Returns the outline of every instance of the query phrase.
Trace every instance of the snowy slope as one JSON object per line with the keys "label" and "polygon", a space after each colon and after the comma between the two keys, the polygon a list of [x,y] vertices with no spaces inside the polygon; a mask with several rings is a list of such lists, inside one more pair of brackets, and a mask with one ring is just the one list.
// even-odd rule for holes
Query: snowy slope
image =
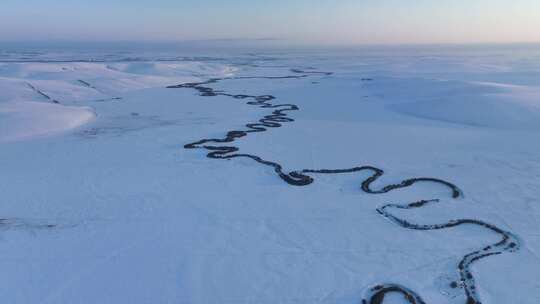
{"label": "snowy slope", "polygon": [[122,99],[121,95],[131,91],[155,87],[164,87],[171,84],[198,80],[201,75],[220,76],[230,75],[235,69],[225,65],[187,62],[171,63],[90,63],[74,62],[52,63],[18,63],[6,62],[0,64],[0,89],[3,93],[0,97],[0,112],[1,118],[0,141],[11,141],[56,133],[76,128],[92,120],[95,115],[90,103],[117,101]]}
{"label": "snowy slope", "polygon": [[[5,303],[357,303],[373,295],[372,286],[396,283],[429,303],[467,303],[466,289],[472,285],[481,303],[537,303],[540,299],[540,192],[539,119],[537,68],[523,61],[536,62],[536,53],[522,57],[477,55],[430,50],[429,54],[332,52],[268,54],[263,61],[259,55],[242,62],[129,62],[3,63],[0,74],[0,137],[12,139],[0,143],[0,270],[0,293]],[[273,168],[246,157],[223,160],[206,158],[207,150],[184,149],[184,145],[208,138],[223,138],[229,130],[241,130],[279,108],[260,107],[251,96],[288,107],[287,119],[277,118],[282,126],[251,134],[222,145],[239,147],[240,152],[279,164],[285,173],[305,169],[346,169],[369,164],[386,172],[369,186],[374,189],[415,177],[430,177],[454,183],[464,195],[453,200],[450,189],[442,183],[424,182],[378,195],[365,192],[360,185],[372,174],[366,170],[341,174],[307,173],[314,181],[303,186],[291,186],[278,176]],[[376,211],[385,210],[412,223],[431,225],[467,218],[494,225],[512,237],[520,246],[474,262],[470,268],[475,281],[460,283],[459,263],[465,255],[499,241],[500,233],[472,223],[434,230],[407,229]],[[388,203],[401,204],[438,198],[441,202],[410,209],[384,209]],[[408,303],[400,293],[389,293],[383,303]],[[51,97],[50,101],[24,83],[29,83]],[[222,80],[198,85],[192,83],[217,78]]]}

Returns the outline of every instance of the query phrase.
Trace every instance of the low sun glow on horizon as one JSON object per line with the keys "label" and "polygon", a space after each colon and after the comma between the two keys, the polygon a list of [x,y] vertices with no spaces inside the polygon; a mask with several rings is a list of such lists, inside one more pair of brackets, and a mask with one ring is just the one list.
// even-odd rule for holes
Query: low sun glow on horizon
{"label": "low sun glow on horizon", "polygon": [[4,0],[0,16],[0,41],[45,41],[50,40],[73,41],[166,41],[214,39],[243,39],[266,38],[279,39],[301,43],[334,44],[397,44],[420,43],[483,43],[540,42],[540,0],[456,0],[452,1],[442,0],[320,0],[316,1],[300,0],[251,1],[245,0],[220,1],[216,0],[131,0],[108,1],[104,0],[30,0],[22,2],[18,0]]}

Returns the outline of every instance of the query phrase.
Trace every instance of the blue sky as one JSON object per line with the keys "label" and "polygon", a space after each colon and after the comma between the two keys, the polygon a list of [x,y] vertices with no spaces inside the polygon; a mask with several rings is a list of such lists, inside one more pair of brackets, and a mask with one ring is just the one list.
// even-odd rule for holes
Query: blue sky
{"label": "blue sky", "polygon": [[0,41],[59,40],[92,41],[126,40],[135,41],[156,41],[233,38],[276,38],[291,41],[331,44],[427,43],[533,42],[540,42],[540,0],[534,0],[263,0],[24,0],[3,0],[0,12]]}

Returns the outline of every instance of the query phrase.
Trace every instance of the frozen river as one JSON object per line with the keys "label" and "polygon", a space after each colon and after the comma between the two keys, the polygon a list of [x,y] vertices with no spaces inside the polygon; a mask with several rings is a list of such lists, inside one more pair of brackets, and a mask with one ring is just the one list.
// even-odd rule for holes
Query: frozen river
{"label": "frozen river", "polygon": [[540,292],[540,48],[533,46],[480,47],[370,48],[339,50],[281,50],[211,54],[162,52],[0,51],[0,277],[0,294],[4,303],[362,303],[538,303]]}

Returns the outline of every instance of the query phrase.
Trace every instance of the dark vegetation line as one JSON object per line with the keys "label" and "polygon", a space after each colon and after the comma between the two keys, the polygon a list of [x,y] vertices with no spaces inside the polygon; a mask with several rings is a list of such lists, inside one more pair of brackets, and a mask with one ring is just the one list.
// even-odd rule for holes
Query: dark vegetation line
{"label": "dark vegetation line", "polygon": [[[80,79],[76,81],[78,82],[84,86],[92,89],[102,94],[105,94],[99,90],[94,86],[90,83],[86,81]],[[101,102],[115,100],[120,100],[123,98],[119,97],[111,97],[112,98],[93,100],[95,102]]]}
{"label": "dark vegetation line", "polygon": [[21,219],[14,219],[0,218],[0,230],[21,229],[29,230],[46,229],[51,229],[57,227],[57,225],[56,224],[44,223],[34,223],[30,221],[26,221]]}
{"label": "dark vegetation line", "polygon": [[[451,192],[451,197],[456,199],[462,196],[460,189],[455,185],[445,180],[428,177],[422,177],[406,179],[397,184],[390,184],[377,189],[372,189],[370,185],[384,175],[384,170],[371,166],[361,166],[345,169],[306,169],[289,172],[284,172],[282,165],[277,162],[266,160],[256,155],[239,153],[239,147],[229,144],[251,133],[263,132],[271,128],[279,128],[285,123],[295,121],[286,114],[291,111],[298,111],[299,107],[294,104],[275,104],[271,102],[275,97],[271,95],[249,95],[231,94],[216,90],[209,86],[223,80],[254,79],[295,79],[304,78],[314,75],[331,76],[330,72],[307,71],[291,69],[295,75],[276,77],[240,77],[216,78],[203,82],[181,84],[167,88],[187,88],[196,90],[202,96],[226,96],[241,100],[248,99],[247,104],[267,109],[274,109],[271,114],[267,115],[255,122],[246,123],[246,129],[228,131],[224,137],[204,139],[184,145],[186,149],[203,149],[207,151],[207,157],[217,159],[249,158],[263,165],[272,167],[278,176],[288,184],[296,186],[305,186],[313,183],[314,179],[310,174],[340,174],[367,171],[371,172],[370,176],[362,181],[361,188],[364,192],[372,194],[380,194],[411,186],[419,182],[427,182],[436,183],[447,187]],[[475,225],[500,235],[500,241],[469,253],[462,257],[457,266],[459,280],[451,283],[449,287],[463,290],[467,304],[481,304],[477,291],[476,284],[471,269],[472,264],[484,258],[501,254],[505,252],[513,252],[519,249],[519,241],[514,235],[491,224],[476,219],[458,219],[449,221],[445,223],[428,225],[410,222],[391,213],[388,209],[417,209],[440,201],[438,200],[424,200],[404,205],[394,204],[387,204],[377,209],[378,213],[403,228],[417,230],[440,230],[465,225]],[[386,294],[395,293],[403,295],[406,301],[412,304],[423,304],[427,303],[417,294],[403,285],[387,283],[370,288],[366,297],[362,300],[362,304],[383,304]],[[364,81],[373,81],[370,77]]]}
{"label": "dark vegetation line", "polygon": [[89,88],[91,88],[95,90],[98,90],[95,87],[88,82],[78,79],[80,80],[76,80],[80,83],[85,86]]}
{"label": "dark vegetation line", "polygon": [[45,98],[49,101],[56,104],[60,104],[60,102],[52,98],[48,95],[41,91],[31,84],[27,82],[26,84],[34,91],[38,94]]}

